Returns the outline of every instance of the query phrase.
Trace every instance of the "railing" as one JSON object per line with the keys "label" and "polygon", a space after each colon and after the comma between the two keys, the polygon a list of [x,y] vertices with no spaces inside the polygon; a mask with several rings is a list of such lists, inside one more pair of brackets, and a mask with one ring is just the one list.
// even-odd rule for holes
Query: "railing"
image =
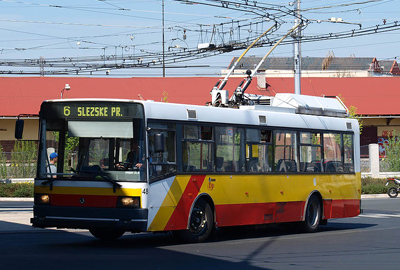
{"label": "railing", "polygon": [[32,178],[36,175],[37,151],[27,151],[23,152],[0,152],[0,179],[5,179],[26,178]]}

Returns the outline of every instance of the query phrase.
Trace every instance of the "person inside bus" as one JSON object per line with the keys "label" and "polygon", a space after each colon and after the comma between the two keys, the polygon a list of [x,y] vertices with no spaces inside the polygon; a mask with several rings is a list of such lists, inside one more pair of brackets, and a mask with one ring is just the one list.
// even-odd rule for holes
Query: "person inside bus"
{"label": "person inside bus", "polygon": [[[47,173],[57,173],[57,168],[55,164],[57,163],[58,158],[58,154],[54,152],[50,154],[50,159],[49,166],[47,168]],[[48,177],[52,178],[56,178],[56,175],[49,175]]]}
{"label": "person inside bus", "polygon": [[142,163],[140,159],[140,148],[137,141],[133,141],[132,144],[131,150],[127,155],[126,161],[125,161],[123,166],[119,166],[119,169],[125,170],[139,168],[137,169],[141,169],[143,164]]}
{"label": "person inside bus", "polygon": [[109,168],[109,160],[108,158],[104,158],[100,160],[100,166],[102,170],[108,170]]}

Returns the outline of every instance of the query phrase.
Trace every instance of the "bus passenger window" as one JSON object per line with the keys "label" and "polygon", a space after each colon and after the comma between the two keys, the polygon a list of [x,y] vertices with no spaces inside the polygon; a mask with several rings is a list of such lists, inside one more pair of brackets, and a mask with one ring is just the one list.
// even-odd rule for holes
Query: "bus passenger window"
{"label": "bus passenger window", "polygon": [[354,150],[353,139],[353,135],[351,134],[345,134],[343,135],[344,153],[344,172],[353,173],[355,172],[354,167],[354,153],[353,148]]}
{"label": "bus passenger window", "polygon": [[323,135],[324,149],[324,171],[330,173],[343,172],[342,148],[342,138],[341,134],[330,133],[326,133]]}
{"label": "bus passenger window", "polygon": [[[216,137],[216,153],[217,161],[220,162],[222,161],[222,165],[220,169],[223,172],[241,172],[245,170],[245,159],[244,136],[244,131],[242,128],[228,127],[215,127]],[[217,165],[217,171],[219,169]]]}
{"label": "bus passenger window", "polygon": [[213,128],[209,126],[205,126],[185,125],[183,128],[184,133],[183,140],[183,152],[182,150],[183,170],[184,172],[207,171],[214,171],[214,155],[213,132],[212,134]]}
{"label": "bus passenger window", "polygon": [[321,166],[322,160],[322,154],[321,135],[320,133],[302,132],[300,134],[300,170],[303,172],[321,172],[322,168]]}
{"label": "bus passenger window", "polygon": [[246,167],[247,171],[252,172],[268,172],[272,171],[272,167],[273,159],[272,152],[271,131],[269,130],[247,129],[246,132]]}
{"label": "bus passenger window", "polygon": [[275,158],[275,166],[274,171],[279,172],[297,172],[298,170],[297,165],[298,167],[297,156],[297,143],[296,132],[286,131],[275,131],[274,134]]}

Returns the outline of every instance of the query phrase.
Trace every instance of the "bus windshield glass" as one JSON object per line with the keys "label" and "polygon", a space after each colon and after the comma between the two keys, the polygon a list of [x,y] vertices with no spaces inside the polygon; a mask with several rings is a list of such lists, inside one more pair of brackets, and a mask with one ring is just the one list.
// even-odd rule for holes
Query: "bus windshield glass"
{"label": "bus windshield glass", "polygon": [[[144,138],[144,124],[142,107],[138,104],[128,104],[129,108],[124,104],[113,104],[111,107],[109,103],[99,104],[86,103],[73,107],[63,102],[46,104],[42,105],[42,113],[40,138],[42,147],[39,149],[38,178],[53,180],[59,179],[121,181],[146,181],[146,164]],[[110,113],[118,107],[119,115]],[[103,115],[97,114],[101,109]]]}

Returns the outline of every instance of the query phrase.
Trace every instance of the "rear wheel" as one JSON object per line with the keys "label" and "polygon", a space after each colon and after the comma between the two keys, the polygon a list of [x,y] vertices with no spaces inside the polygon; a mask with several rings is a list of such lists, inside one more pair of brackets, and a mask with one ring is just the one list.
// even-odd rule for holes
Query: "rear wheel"
{"label": "rear wheel", "polygon": [[213,228],[214,221],[213,220],[213,212],[210,205],[204,199],[199,199],[195,204],[190,214],[189,221],[189,229],[180,231],[175,231],[173,234],[183,241],[188,243],[201,242],[205,241],[209,236]]}
{"label": "rear wheel", "polygon": [[300,229],[304,232],[312,233],[313,232],[317,231],[319,225],[321,221],[322,214],[322,210],[320,200],[314,194],[309,200],[306,208],[306,212],[305,219],[304,221],[300,223]]}
{"label": "rear wheel", "polygon": [[95,237],[101,240],[107,241],[114,240],[120,237],[124,234],[125,231],[121,230],[105,228],[93,228],[88,230],[90,231],[89,232]]}
{"label": "rear wheel", "polygon": [[389,191],[387,192],[390,198],[396,198],[398,195],[398,191],[396,187],[391,187],[387,190]]}

